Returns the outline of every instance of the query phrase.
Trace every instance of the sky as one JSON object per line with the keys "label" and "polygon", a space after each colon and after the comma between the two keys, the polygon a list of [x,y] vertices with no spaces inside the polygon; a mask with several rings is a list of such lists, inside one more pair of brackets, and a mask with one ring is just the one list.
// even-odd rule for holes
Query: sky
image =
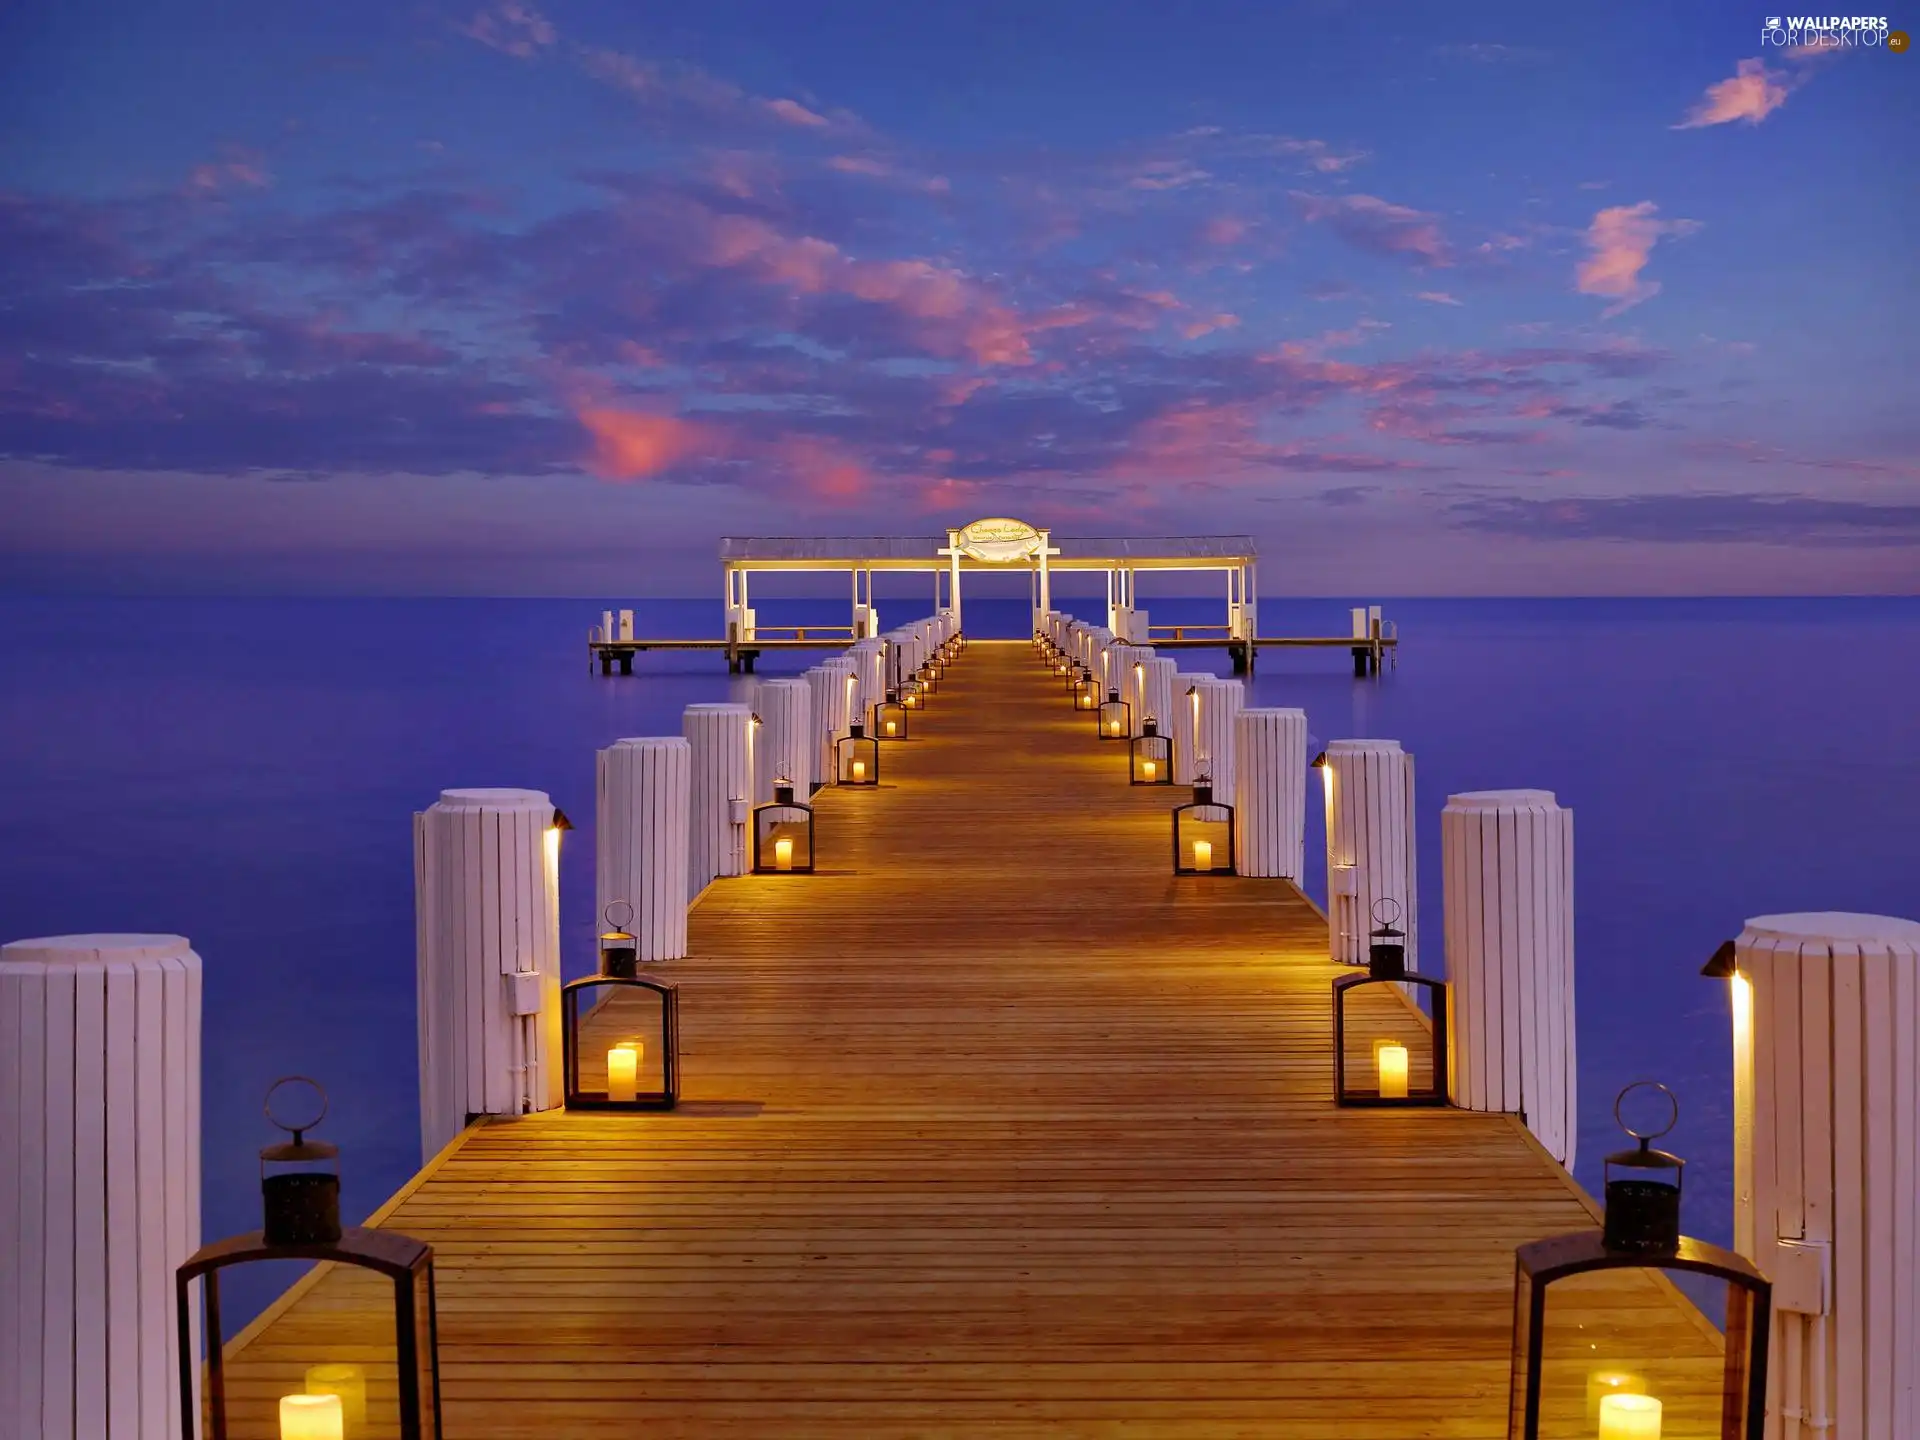
{"label": "sky", "polygon": [[717,592],[721,535],[926,535],[995,514],[1084,535],[1252,534],[1263,594],[1903,594],[1920,592],[1920,290],[1919,57],[1878,44],[1806,45],[1743,3],[1552,4],[1350,0],[1255,3],[702,0],[700,4],[527,0],[266,6],[195,0],[18,0],[0,8],[0,590],[25,592],[657,595]]}

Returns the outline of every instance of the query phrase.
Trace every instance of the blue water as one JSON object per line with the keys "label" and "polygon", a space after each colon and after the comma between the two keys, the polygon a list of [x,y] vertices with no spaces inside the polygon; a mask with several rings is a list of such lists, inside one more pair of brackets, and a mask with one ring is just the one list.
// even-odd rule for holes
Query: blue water
{"label": "blue water", "polygon": [[[590,675],[582,642],[601,601],[229,600],[0,600],[0,748],[12,797],[0,811],[0,939],[81,931],[177,931],[205,958],[205,1228],[209,1238],[257,1225],[257,1147],[270,1140],[259,1102],[274,1077],[295,1072],[323,1079],[334,1103],[325,1133],[344,1147],[343,1205],[357,1219],[374,1209],[418,1168],[410,816],[450,786],[543,788],[580,823],[562,853],[563,947],[569,976],[592,967],[593,751],[622,735],[678,732],[681,708],[742,686],[713,655],[643,656],[630,680]],[[1302,705],[1318,740],[1376,735],[1401,739],[1418,760],[1423,969],[1438,970],[1442,931],[1438,813],[1449,792],[1537,786],[1576,812],[1576,951],[1582,1127],[1576,1175],[1596,1191],[1618,1087],[1645,1076],[1668,1082],[1684,1107],[1672,1144],[1688,1157],[1686,1217],[1690,1231],[1725,1243],[1731,1233],[1729,1032],[1724,987],[1698,978],[1700,964],[1748,915],[1804,908],[1920,915],[1920,767],[1914,713],[1920,694],[1920,600],[1596,601],[1389,602],[1406,646],[1397,667],[1375,681],[1352,680],[1345,652],[1265,652],[1249,703]],[[1347,601],[1263,601],[1267,633],[1345,633]],[[689,601],[641,604],[641,628],[659,633],[718,634],[718,606]],[[1024,632],[1024,602],[970,600],[973,634]],[[763,621],[845,622],[843,601],[762,603]],[[1219,603],[1152,600],[1155,621],[1218,621]],[[1309,892],[1324,900],[1322,816],[1309,805]],[[1182,669],[1225,668],[1225,655],[1185,651]],[[888,622],[924,612],[925,603],[882,600]],[[264,1286],[232,1297],[243,1319],[269,1296]]]}

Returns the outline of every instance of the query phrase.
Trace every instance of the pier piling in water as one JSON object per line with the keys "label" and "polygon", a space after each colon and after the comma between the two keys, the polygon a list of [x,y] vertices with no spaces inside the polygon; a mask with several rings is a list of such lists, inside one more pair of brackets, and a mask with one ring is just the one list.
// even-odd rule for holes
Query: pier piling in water
{"label": "pier piling in water", "polygon": [[436,803],[414,817],[422,1157],[435,1155],[476,1115],[513,1115],[550,1109],[561,1103],[559,1015],[558,860],[562,817],[546,793],[522,788],[446,789]]}
{"label": "pier piling in water", "polygon": [[1235,808],[1237,873],[1251,877],[1283,877],[1298,882],[1303,875],[1305,786],[1307,771],[1307,719],[1304,709],[1264,708],[1241,709],[1234,717],[1234,788],[1230,794]]}
{"label": "pier piling in water", "polygon": [[201,960],[182,936],[154,934],[83,934],[21,940],[0,947],[0,1256],[0,1434],[9,1437],[110,1437],[114,1440],[178,1440],[174,1271],[199,1247],[201,1199]]}
{"label": "pier piling in water", "polygon": [[1330,952],[1335,961],[1356,966],[1367,962],[1370,933],[1377,923],[1376,909],[1384,900],[1403,936],[1407,969],[1417,969],[1418,941],[1413,758],[1396,740],[1346,739],[1329,742],[1320,765],[1325,789]]}
{"label": "pier piling in water", "polygon": [[1910,1436],[1920,1432],[1920,1079],[1920,922],[1876,915],[1813,913],[1754,917],[1708,970],[1731,981],[1734,1037],[1735,1247],[1773,1280],[1772,1438]]}
{"label": "pier piling in water", "polygon": [[1577,1135],[1573,901],[1573,816],[1549,791],[1521,789],[1454,794],[1441,816],[1446,974],[1455,991],[1450,1052],[1455,1068],[1455,1102],[1467,1109],[1520,1114],[1547,1152],[1571,1168]]}
{"label": "pier piling in water", "polygon": [[596,916],[606,918],[609,907],[622,902],[632,907],[631,929],[640,961],[678,959],[686,954],[691,836],[692,745],[683,737],[640,737],[621,740],[596,755]]}

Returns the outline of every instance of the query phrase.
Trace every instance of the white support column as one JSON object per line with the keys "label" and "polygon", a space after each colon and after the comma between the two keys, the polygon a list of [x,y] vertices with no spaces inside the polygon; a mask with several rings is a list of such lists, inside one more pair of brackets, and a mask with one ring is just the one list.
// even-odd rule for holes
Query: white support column
{"label": "white support column", "polygon": [[558,933],[558,858],[561,839],[551,798],[534,789],[446,789],[435,804],[414,816],[422,1159],[435,1155],[477,1114],[513,1115],[555,1108],[562,1103]]}
{"label": "white support column", "polygon": [[804,674],[810,697],[808,731],[809,760],[808,773],[809,788],[831,783],[833,776],[830,754],[826,745],[833,692],[841,682],[839,672],[829,671],[823,664],[809,668]]}
{"label": "white support column", "polygon": [[1145,662],[1145,673],[1143,679],[1142,718],[1152,717],[1157,720],[1160,733],[1171,738],[1179,719],[1175,702],[1176,690],[1180,690],[1177,660],[1157,655]]}
{"label": "white support column", "polygon": [[1441,817],[1446,975],[1453,987],[1450,1054],[1454,1067],[1454,1102],[1466,1109],[1520,1114],[1547,1152],[1571,1169],[1577,1136],[1573,907],[1573,815],[1546,790],[1508,790],[1451,795]]}
{"label": "white support column", "polygon": [[1850,913],[1805,913],[1751,918],[1734,944],[1735,1246],[1775,1283],[1767,1440],[1875,1440],[1920,1434],[1920,1118],[1920,922]]}
{"label": "white support column", "polygon": [[1240,680],[1202,674],[1193,681],[1199,706],[1193,712],[1195,722],[1194,757],[1195,772],[1210,775],[1216,796],[1228,804],[1235,793],[1235,718],[1244,706],[1244,686]]}
{"label": "white support column", "polygon": [[795,787],[797,796],[803,797],[812,775],[811,686],[804,677],[763,680],[756,684],[754,708],[763,721],[755,745],[755,802],[761,805],[772,801],[774,784],[783,774]]}
{"label": "white support column", "polygon": [[1242,876],[1283,877],[1299,882],[1303,876],[1307,725],[1305,710],[1278,708],[1242,709],[1234,718],[1235,786],[1232,797],[1235,808],[1237,870]]}
{"label": "white support column", "polygon": [[618,614],[618,634],[617,638],[621,641],[631,641],[635,639],[634,616],[634,611],[630,609],[621,609]]}
{"label": "white support column", "polygon": [[1129,708],[1129,720],[1132,736],[1143,734],[1142,723],[1147,712],[1147,665],[1155,658],[1151,647],[1129,644],[1123,667],[1121,693]]}
{"label": "white support column", "polygon": [[184,938],[175,935],[91,934],[20,940],[0,947],[0,1435],[28,1440],[179,1440],[174,1272],[200,1245],[202,961]]}
{"label": "white support column", "polygon": [[886,689],[885,663],[887,647],[878,638],[859,642],[846,655],[853,662],[858,679],[853,718],[871,727],[873,708],[884,700]]}
{"label": "white support column", "polygon": [[819,774],[824,785],[838,783],[834,751],[838,741],[850,733],[850,726],[857,718],[854,713],[858,681],[855,666],[849,658],[838,655],[818,668],[825,673],[818,715],[821,724]]}
{"label": "white support column", "polygon": [[[1162,727],[1171,740],[1173,784],[1192,785],[1199,770],[1197,759],[1197,684],[1204,678],[1214,678],[1196,673],[1176,672],[1171,676],[1170,723]],[[1220,797],[1224,804],[1226,796],[1222,793]]]}
{"label": "white support column", "polygon": [[1331,958],[1340,963],[1366,963],[1375,904],[1384,899],[1393,901],[1398,911],[1396,927],[1403,931],[1407,968],[1418,969],[1418,919],[1413,825],[1414,783],[1412,756],[1393,740],[1349,739],[1328,743],[1324,770]]}
{"label": "white support column", "polygon": [[683,733],[691,747],[689,898],[697,896],[712,879],[739,876],[747,871],[747,825],[753,787],[753,731],[750,706],[732,703],[704,703],[687,706],[683,716]]}
{"label": "white support column", "polygon": [[689,894],[691,747],[682,736],[621,739],[596,755],[596,924],[605,927],[608,906],[621,901],[633,907],[631,926],[642,961],[682,958],[687,954],[687,915]]}
{"label": "white support column", "polygon": [[612,641],[615,637],[615,619],[613,610],[603,610],[597,638],[603,641]]}
{"label": "white support column", "polygon": [[1052,551],[1050,530],[1040,529],[1041,544],[1037,553],[1039,576],[1039,607],[1043,612],[1052,608],[1048,563],[1048,556]]}

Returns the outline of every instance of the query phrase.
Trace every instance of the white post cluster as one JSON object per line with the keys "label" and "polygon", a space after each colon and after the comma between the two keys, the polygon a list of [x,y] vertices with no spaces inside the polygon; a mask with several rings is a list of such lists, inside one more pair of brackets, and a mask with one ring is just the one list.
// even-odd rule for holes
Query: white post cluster
{"label": "white post cluster", "polygon": [[1244,706],[1244,686],[1240,680],[1201,674],[1193,682],[1195,704],[1190,704],[1194,726],[1194,773],[1209,775],[1216,796],[1223,803],[1231,803],[1235,790],[1235,718]]}
{"label": "white post cluster", "polygon": [[1390,899],[1399,912],[1396,927],[1403,932],[1407,967],[1417,969],[1418,922],[1414,838],[1414,759],[1394,740],[1346,739],[1328,744],[1324,769],[1331,958],[1340,963],[1365,964],[1376,903]]}
{"label": "white post cluster", "polygon": [[606,923],[608,907],[621,901],[633,908],[632,929],[641,960],[657,961],[684,957],[687,953],[692,749],[682,736],[621,739],[596,755],[596,923]]}
{"label": "white post cluster", "polygon": [[745,704],[705,703],[687,706],[683,716],[683,733],[691,748],[689,899],[697,895],[712,879],[742,875],[747,869],[747,824],[753,786],[753,739],[752,712]]}
{"label": "white post cluster", "polygon": [[1733,990],[1735,1069],[1735,1246],[1775,1282],[1769,1381],[1768,1440],[1863,1440],[1920,1434],[1920,1150],[1920,923],[1889,916],[1811,912],[1751,918],[1735,942]]}
{"label": "white post cluster", "polygon": [[19,940],[0,948],[0,1321],[0,1435],[28,1440],[179,1440],[174,1272],[200,1245],[202,961],[184,938],[175,935],[93,934]]}
{"label": "white post cluster", "polygon": [[1305,710],[1282,708],[1241,709],[1234,717],[1235,784],[1232,793],[1236,826],[1235,849],[1238,874],[1255,877],[1285,877],[1298,882],[1303,876],[1307,724]]}
{"label": "white post cluster", "polygon": [[1519,1114],[1546,1150],[1569,1169],[1575,1160],[1577,1087],[1573,922],[1573,815],[1546,790],[1505,790],[1451,795],[1441,818],[1446,972],[1454,990],[1451,1020],[1455,1102],[1466,1109]]}
{"label": "white post cluster", "polygon": [[812,775],[812,698],[810,682],[802,676],[761,681],[756,685],[754,708],[763,721],[755,744],[755,803],[771,802],[775,781],[784,775],[796,786],[796,798],[804,800]]}
{"label": "white post cluster", "polygon": [[561,833],[554,825],[556,810],[545,792],[520,789],[446,789],[435,804],[414,816],[422,1159],[438,1153],[477,1114],[511,1115],[554,1108],[561,1103],[561,1048],[559,1032],[558,857]]}

